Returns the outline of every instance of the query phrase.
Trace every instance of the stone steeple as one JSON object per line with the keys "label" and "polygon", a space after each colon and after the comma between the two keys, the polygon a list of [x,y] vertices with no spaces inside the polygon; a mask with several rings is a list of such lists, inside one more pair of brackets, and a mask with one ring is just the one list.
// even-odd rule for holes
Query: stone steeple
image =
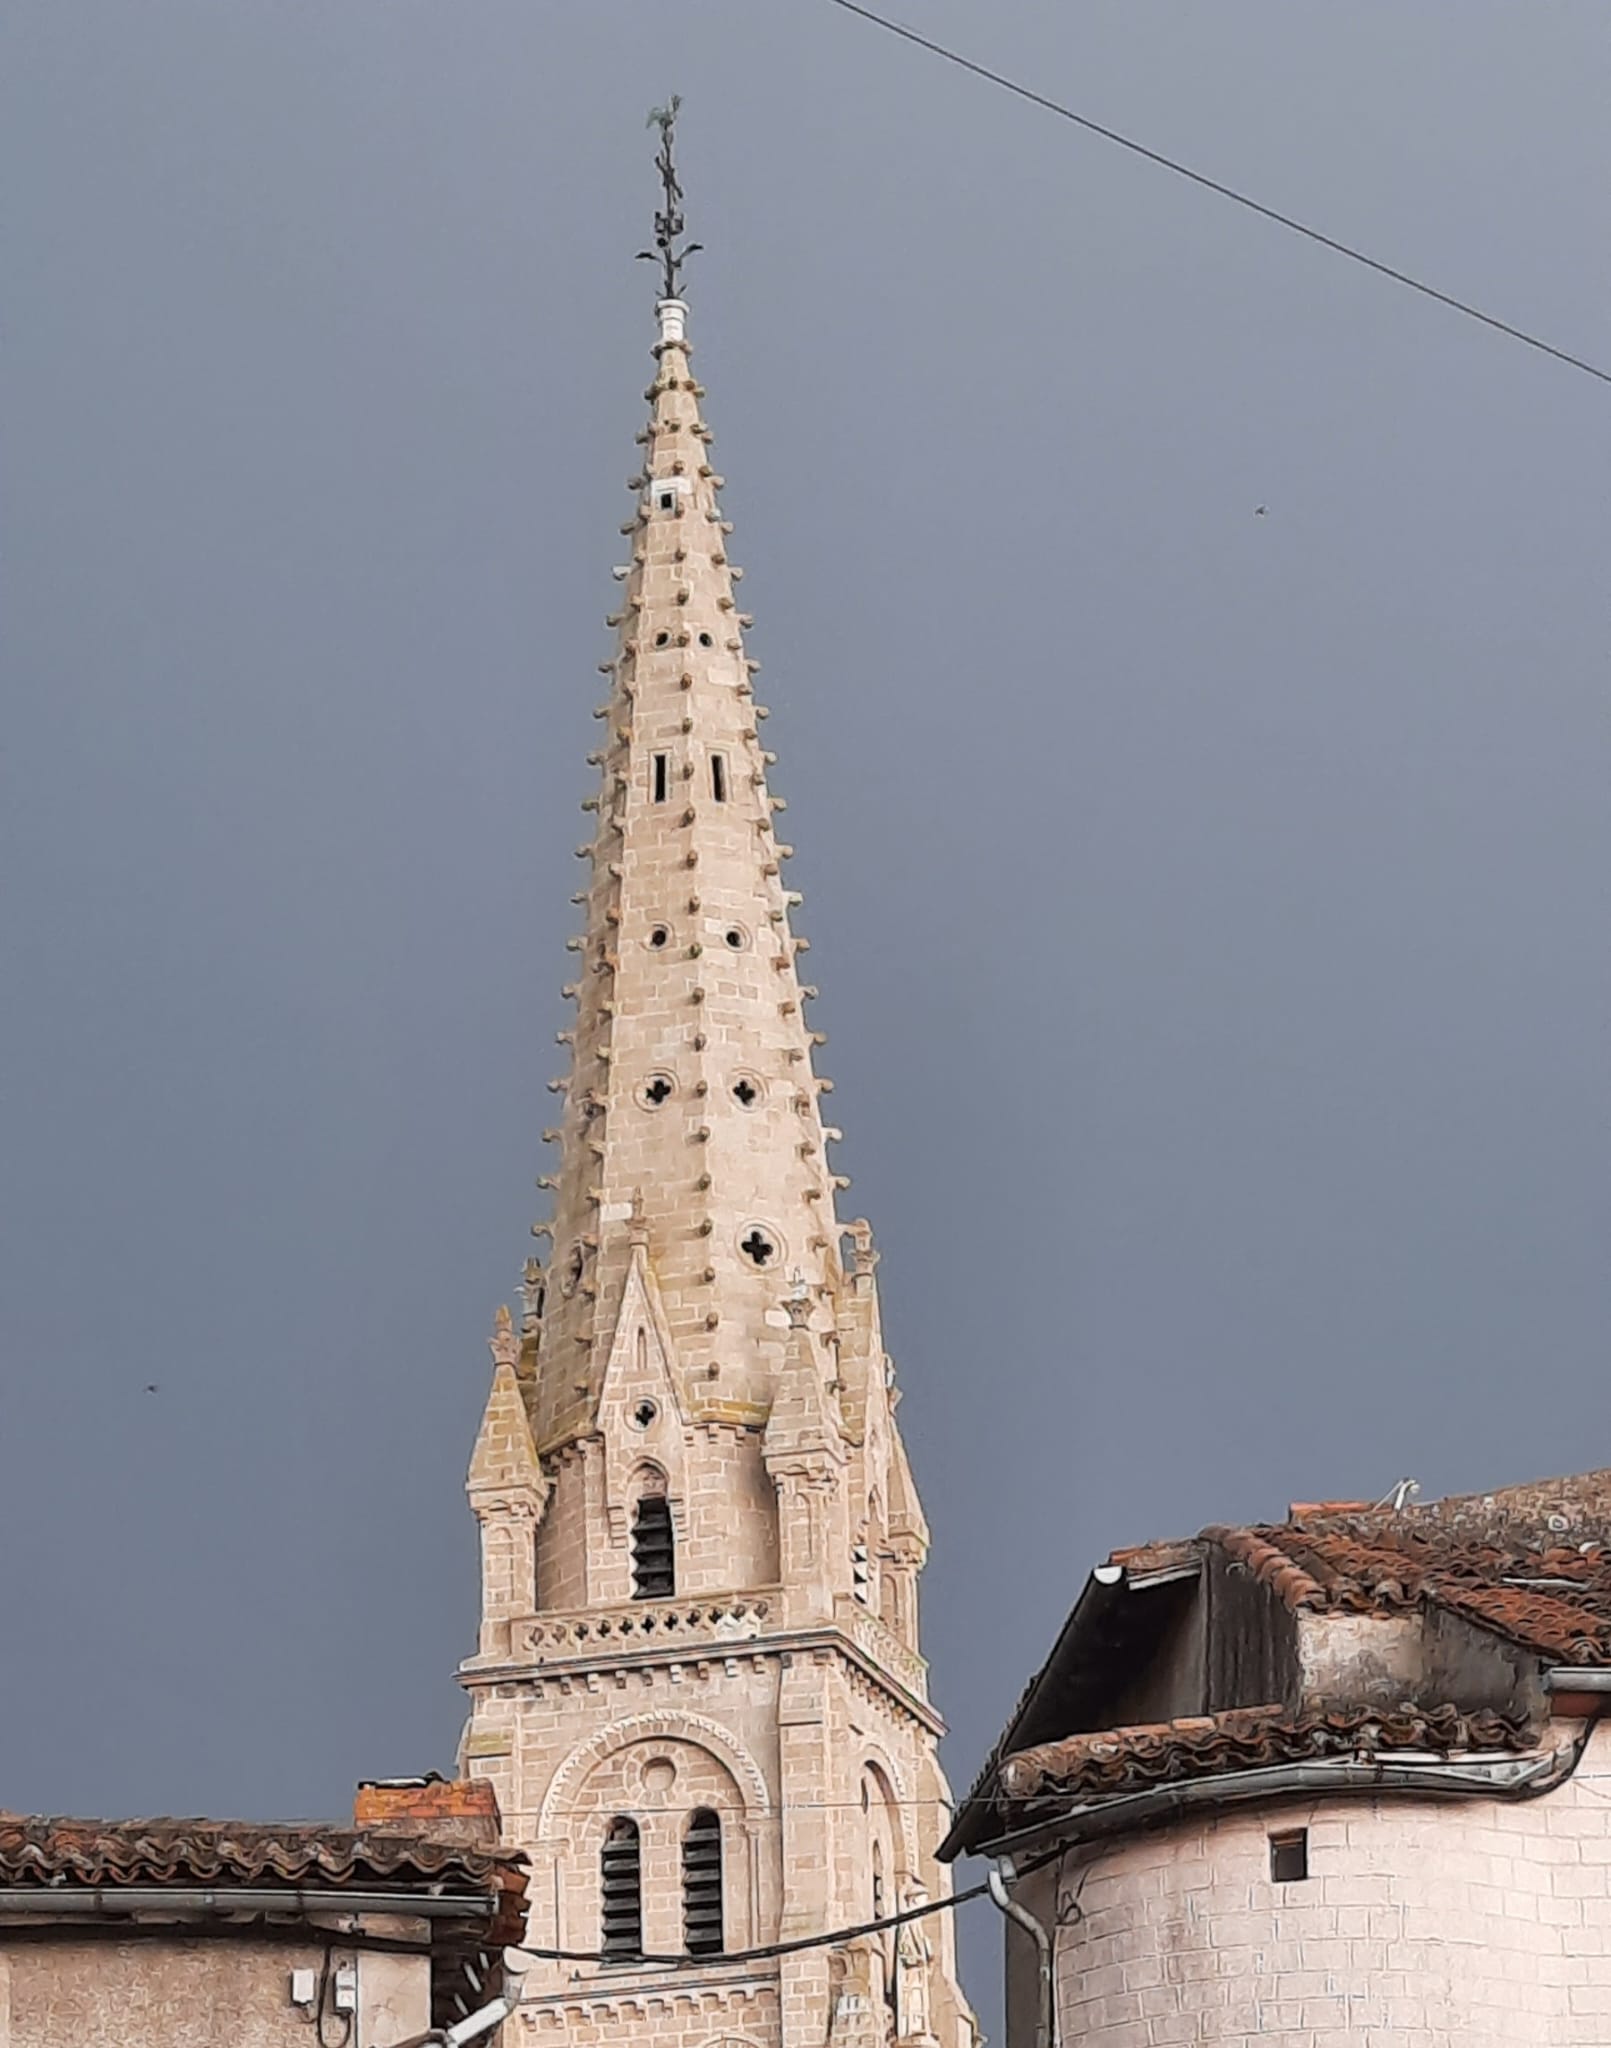
{"label": "stone steeple", "polygon": [[[838,1223],[824,1127],[790,910],[753,678],[681,297],[662,297],[610,659],[581,917],[558,1143],[549,1262],[528,1261],[521,1332],[499,1312],[492,1394],[470,1472],[470,1500],[483,1534],[479,1649],[460,1669],[472,1703],[462,1763],[495,1784],[508,1835],[533,1859],[531,1942],[598,1959],[537,1964],[524,1980],[525,2023],[540,2039],[690,2048],[730,2035],[765,2048],[973,2048],[974,2023],[956,1983],[951,1917],[747,1961],[744,1951],[854,1926],[950,1888],[935,1854],[950,1811],[918,1637],[917,1584],[929,1540],[898,1431],[893,1368],[883,1349],[869,1227]],[[681,229],[663,116],[664,247]]]}
{"label": "stone steeple", "polygon": [[538,1445],[551,1453],[592,1428],[635,1215],[646,1231],[662,1314],[672,1339],[683,1401],[693,1421],[764,1422],[785,1348],[784,1291],[799,1276],[818,1297],[836,1275],[834,1199],[805,1004],[783,865],[791,849],[780,842],[757,701],[728,541],[681,301],[664,302],[629,539],[608,675],[592,840],[579,850],[589,869],[570,995],[577,1007],[557,1141],[552,1263],[533,1370]]}

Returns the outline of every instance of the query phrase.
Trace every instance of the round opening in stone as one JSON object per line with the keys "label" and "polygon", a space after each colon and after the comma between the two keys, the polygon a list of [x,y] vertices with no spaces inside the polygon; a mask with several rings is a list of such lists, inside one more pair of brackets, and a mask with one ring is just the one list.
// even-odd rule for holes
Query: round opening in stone
{"label": "round opening in stone", "polygon": [[648,943],[652,949],[660,950],[666,947],[670,939],[670,929],[664,925],[656,925],[651,930],[648,936]]}
{"label": "round opening in stone", "polygon": [[669,1075],[657,1073],[650,1076],[643,1086],[641,1095],[644,1105],[652,1109],[658,1109],[674,1092],[674,1083]]}
{"label": "round opening in stone", "polygon": [[763,1225],[751,1224],[741,1236],[738,1248],[745,1261],[759,1271],[772,1269],[778,1261],[779,1242],[775,1234]]}

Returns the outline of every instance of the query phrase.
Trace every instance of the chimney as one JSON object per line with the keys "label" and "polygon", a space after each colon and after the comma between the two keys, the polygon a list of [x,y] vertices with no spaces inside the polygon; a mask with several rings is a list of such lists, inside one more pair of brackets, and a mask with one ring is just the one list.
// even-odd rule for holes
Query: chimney
{"label": "chimney", "polygon": [[493,1784],[481,1779],[448,1780],[433,1772],[422,1777],[360,1781],[354,1800],[354,1821],[357,1828],[427,1834],[438,1840],[488,1848],[497,1846],[501,1831],[501,1816]]}

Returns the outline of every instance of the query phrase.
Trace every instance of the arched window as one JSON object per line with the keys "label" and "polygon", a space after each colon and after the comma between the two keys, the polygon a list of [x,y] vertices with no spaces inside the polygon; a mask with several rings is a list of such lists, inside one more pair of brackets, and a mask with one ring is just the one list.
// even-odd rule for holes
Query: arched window
{"label": "arched window", "polygon": [[675,1591],[674,1535],[669,1501],[664,1494],[646,1494],[639,1499],[635,1510],[631,1538],[633,1599],[669,1598]]}
{"label": "arched window", "polygon": [[703,1808],[692,1815],[684,1837],[682,1855],[684,1930],[685,1948],[691,1957],[720,1955],[724,1950],[722,1839],[719,1815]]}
{"label": "arched window", "polygon": [[616,1818],[608,1824],[601,1852],[601,1950],[607,1961],[623,1963],[636,1961],[642,1954],[641,1851],[639,1826],[627,1818]]}

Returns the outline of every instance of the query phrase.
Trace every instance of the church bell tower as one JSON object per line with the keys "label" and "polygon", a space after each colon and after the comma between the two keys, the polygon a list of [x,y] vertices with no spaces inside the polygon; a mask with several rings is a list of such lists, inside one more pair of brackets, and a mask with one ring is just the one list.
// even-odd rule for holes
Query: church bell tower
{"label": "church bell tower", "polygon": [[548,1262],[528,1261],[520,1328],[501,1310],[492,1336],[493,1383],[468,1476],[483,1549],[480,1643],[459,1673],[471,1699],[462,1766],[495,1784],[508,1840],[531,1857],[529,1941],[587,1957],[532,1967],[507,2040],[711,2048],[971,2048],[977,2030],[957,1984],[951,1913],[758,1959],[747,1952],[831,1933],[944,1896],[950,1875],[934,1856],[949,1814],[918,1632],[917,1584],[929,1536],[897,1427],[895,1372],[882,1346],[872,1232],[841,1220],[811,1028],[776,812],[745,630],[682,295],[683,223],[672,146],[675,103],[661,114],[658,333],[609,661],[585,872],[558,1121]]}

